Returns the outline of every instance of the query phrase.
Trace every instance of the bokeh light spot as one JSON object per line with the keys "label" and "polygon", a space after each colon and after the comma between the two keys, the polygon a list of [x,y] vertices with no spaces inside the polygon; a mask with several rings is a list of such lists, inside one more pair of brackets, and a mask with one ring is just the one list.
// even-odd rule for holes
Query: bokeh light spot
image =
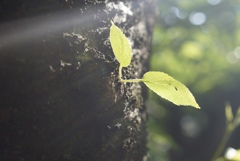
{"label": "bokeh light spot", "polygon": [[207,0],[207,2],[211,5],[216,5],[222,2],[220,1],[222,0]]}
{"label": "bokeh light spot", "polygon": [[231,64],[235,64],[239,61],[238,60],[235,55],[234,52],[229,52],[226,56],[227,62]]}
{"label": "bokeh light spot", "polygon": [[237,151],[235,149],[231,148],[227,148],[225,156],[226,159],[231,159],[235,157],[237,153]]}
{"label": "bokeh light spot", "polygon": [[238,59],[240,59],[240,46],[239,46],[235,48],[234,52],[234,56]]}
{"label": "bokeh light spot", "polygon": [[205,23],[206,21],[206,17],[205,13],[201,12],[194,12],[190,14],[189,18],[190,22],[194,25],[201,25]]}
{"label": "bokeh light spot", "polygon": [[200,133],[200,128],[196,121],[190,116],[185,116],[181,119],[180,123],[182,130],[183,134],[188,137],[197,137]]}

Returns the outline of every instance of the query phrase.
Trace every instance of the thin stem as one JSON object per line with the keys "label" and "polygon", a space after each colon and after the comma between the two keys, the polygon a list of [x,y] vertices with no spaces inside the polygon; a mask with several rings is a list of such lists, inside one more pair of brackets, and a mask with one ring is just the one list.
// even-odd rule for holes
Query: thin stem
{"label": "thin stem", "polygon": [[232,133],[236,128],[238,125],[239,127],[240,119],[239,121],[240,113],[240,107],[238,110],[236,115],[234,119],[233,120],[233,115],[231,111],[231,107],[230,106],[226,106],[225,117],[226,115],[226,127],[224,135],[215,152],[212,158],[212,161],[216,160],[221,154],[223,151]]}
{"label": "thin stem", "polygon": [[142,79],[130,79],[126,80],[124,79],[120,79],[121,82],[128,82],[135,83],[142,82]]}
{"label": "thin stem", "polygon": [[223,151],[226,145],[228,140],[229,140],[231,134],[235,128],[235,126],[231,123],[227,123],[227,125],[223,138],[222,137],[221,141],[218,146],[212,158],[212,161],[216,160],[221,154]]}
{"label": "thin stem", "polygon": [[135,83],[142,82],[142,79],[127,79],[129,80],[122,79],[122,67],[120,64],[119,69],[119,73],[118,77],[121,83],[122,82],[128,82]]}
{"label": "thin stem", "polygon": [[119,69],[118,79],[121,81],[122,79],[122,66],[120,64]]}

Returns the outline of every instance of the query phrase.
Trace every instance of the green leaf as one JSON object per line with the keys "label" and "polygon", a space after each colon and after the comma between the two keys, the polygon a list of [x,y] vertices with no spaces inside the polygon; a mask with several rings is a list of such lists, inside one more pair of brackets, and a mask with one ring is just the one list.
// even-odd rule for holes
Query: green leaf
{"label": "green leaf", "polygon": [[234,122],[236,126],[239,126],[240,124],[240,107],[238,107],[237,111]]}
{"label": "green leaf", "polygon": [[232,108],[228,102],[225,106],[225,115],[227,122],[228,123],[232,122],[232,121],[234,117],[232,112]]}
{"label": "green leaf", "polygon": [[153,91],[163,98],[168,100],[177,105],[179,105],[192,106],[196,108],[200,108],[196,101],[194,97],[187,87],[170,76],[165,73],[161,72],[148,72],[146,73],[145,73],[142,80],[146,85],[148,87]]}
{"label": "green leaf", "polygon": [[130,64],[132,55],[131,54],[131,49],[130,44],[128,40],[121,30],[116,26],[115,26],[113,22],[111,20],[112,26],[110,28],[110,41],[114,54],[116,58],[119,62],[122,67],[126,67]]}

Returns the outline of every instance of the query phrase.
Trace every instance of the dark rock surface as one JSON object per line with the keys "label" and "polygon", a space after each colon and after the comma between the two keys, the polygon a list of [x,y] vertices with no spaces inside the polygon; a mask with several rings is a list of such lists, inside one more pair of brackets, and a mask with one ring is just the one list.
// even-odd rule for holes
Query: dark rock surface
{"label": "dark rock surface", "polygon": [[146,96],[146,90],[142,90],[141,84],[133,83],[122,84],[118,82],[118,63],[115,59],[109,41],[110,20],[120,27],[129,39],[133,49],[133,58],[130,67],[124,69],[123,74],[125,78],[139,78],[147,69],[147,64],[151,42],[151,37],[154,20],[154,3],[150,0],[103,1],[99,0],[87,0],[83,1],[73,0],[46,0],[42,1],[30,0],[6,1],[2,0],[0,4],[0,126],[0,161],[7,161],[136,161],[147,160],[146,143],[146,129],[145,125],[146,117],[143,101]]}

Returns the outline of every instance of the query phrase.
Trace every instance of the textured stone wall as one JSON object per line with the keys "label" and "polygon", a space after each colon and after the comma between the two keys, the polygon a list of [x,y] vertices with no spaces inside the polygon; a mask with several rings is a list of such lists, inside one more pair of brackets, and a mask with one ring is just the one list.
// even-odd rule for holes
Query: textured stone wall
{"label": "textured stone wall", "polygon": [[141,84],[135,83],[120,83],[117,78],[118,72],[118,63],[115,59],[109,41],[110,19],[123,31],[131,42],[133,58],[130,67],[124,69],[123,74],[124,78],[139,78],[148,67],[147,63],[151,42],[151,37],[154,20],[154,2],[150,0],[103,1],[97,0],[87,0],[83,1],[71,0],[52,0],[36,1],[32,0],[14,1],[1,1],[0,21],[0,118],[0,146],[1,150],[0,161],[86,161],[134,161],[147,160],[146,141],[146,129],[145,125],[146,117],[144,102],[147,90],[143,90]]}

